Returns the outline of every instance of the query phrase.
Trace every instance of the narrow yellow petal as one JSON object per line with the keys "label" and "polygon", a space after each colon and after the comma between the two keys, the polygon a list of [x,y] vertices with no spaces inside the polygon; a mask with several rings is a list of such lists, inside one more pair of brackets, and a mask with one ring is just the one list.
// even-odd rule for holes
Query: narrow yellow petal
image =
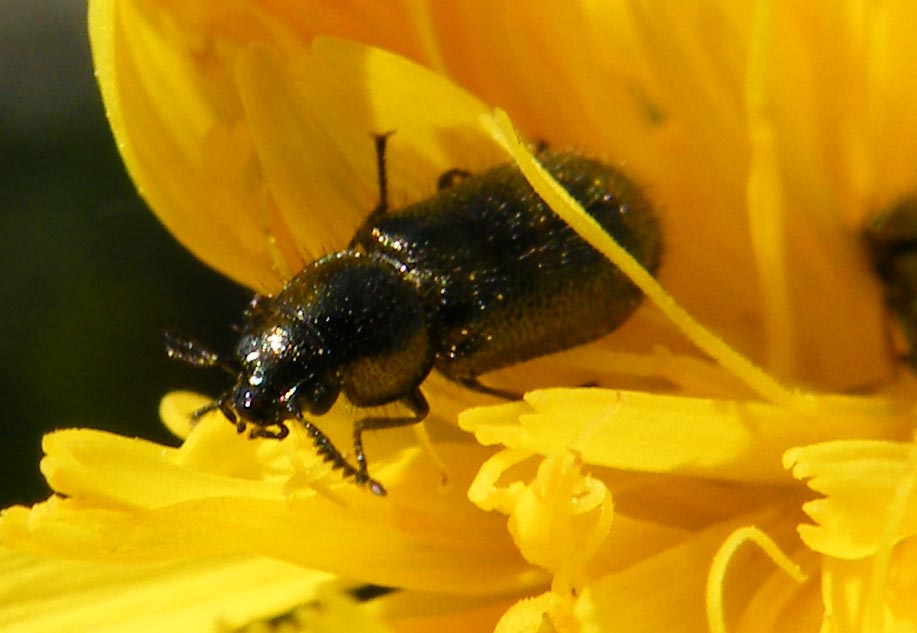
{"label": "narrow yellow petal", "polygon": [[875,440],[847,440],[809,445],[787,451],[785,461],[795,477],[806,480],[809,487],[825,496],[803,504],[803,509],[816,524],[799,526],[800,537],[813,549],[830,556],[849,560],[875,554],[880,547],[892,546],[904,538],[917,535],[917,506],[914,502],[915,460],[911,457],[915,452],[912,444]]}
{"label": "narrow yellow petal", "polygon": [[[280,482],[270,486],[258,481],[223,476],[190,469],[180,464],[181,449],[165,447],[142,439],[130,438],[103,432],[77,429],[58,431],[45,436],[43,446],[46,456],[41,463],[43,473],[54,490],[61,494],[105,507],[136,508],[149,509],[198,499],[204,496],[230,497],[235,496],[251,496],[261,498],[279,498],[282,494]],[[232,462],[237,456],[244,461],[250,452],[239,441],[237,451],[220,455],[225,474],[235,472],[239,467]]]}
{"label": "narrow yellow petal", "polygon": [[869,579],[871,568],[871,561],[867,559],[859,560],[842,560],[826,556],[823,561],[822,576],[822,595],[825,611],[825,618],[831,625],[831,633],[859,633],[863,631],[882,630],[884,628],[870,629],[864,626],[865,587]]}
{"label": "narrow yellow petal", "polygon": [[[781,534],[781,546],[792,533],[781,525],[779,515],[751,515],[736,518],[696,532],[675,545],[622,570],[597,579],[584,592],[576,607],[576,613],[583,631],[602,631],[619,629],[631,631],[709,631],[704,586],[712,579],[708,575],[719,551],[728,546],[729,538],[743,524],[759,524],[764,531]],[[773,562],[750,548],[744,548],[730,561],[730,569],[720,588],[723,607],[728,624],[727,630],[733,630],[732,623],[740,620],[762,583],[774,573]],[[798,589],[797,595],[805,591],[805,587],[791,581]],[[786,630],[802,630],[790,624]]]}
{"label": "narrow yellow petal", "polygon": [[496,623],[513,601],[513,595],[475,596],[460,596],[452,594],[439,594],[417,591],[396,591],[372,600],[363,607],[380,620],[389,623],[392,629],[401,633],[425,633],[429,631],[440,633],[466,633],[470,631],[492,631]]}
{"label": "narrow yellow petal", "polygon": [[709,563],[716,548],[729,531],[721,527],[691,536],[687,541],[640,562],[622,571],[599,578],[586,588],[576,606],[576,615],[584,632],[597,632],[619,629],[636,633],[672,630],[687,631],[708,631],[704,608],[703,585]]}
{"label": "narrow yellow petal", "polygon": [[319,588],[331,580],[329,575],[303,569],[288,563],[261,558],[226,557],[189,559],[181,562],[153,562],[128,565],[79,562],[2,549],[0,553],[0,629],[10,633],[56,633],[60,631],[91,631],[95,633],[183,631],[212,631],[221,627],[230,628],[279,613],[316,598]]}
{"label": "narrow yellow petal", "polygon": [[663,313],[677,325],[692,342],[729,369],[752,389],[771,401],[804,410],[810,405],[805,398],[788,390],[698,322],[666,292],[652,276],[597,223],[538,163],[519,141],[506,114],[499,110],[493,119],[486,117],[481,121],[504,145],[532,186],[553,210],[560,215],[587,242],[601,252],[630,278]]}
{"label": "narrow yellow petal", "polygon": [[726,583],[727,566],[736,555],[737,550],[746,542],[753,543],[762,549],[775,565],[798,583],[803,583],[807,578],[798,565],[793,562],[766,533],[755,527],[745,527],[737,530],[728,537],[714,557],[707,583],[707,616],[711,633],[725,633],[727,629],[724,608],[724,587]]}
{"label": "narrow yellow petal", "polygon": [[917,539],[911,537],[902,542],[895,548],[891,567],[888,574],[887,594],[882,598],[892,616],[904,622],[917,622],[917,605],[912,597],[917,594]]}
{"label": "narrow yellow petal", "polygon": [[[234,279],[261,288],[271,271],[261,210],[263,193],[256,169],[251,168],[252,148],[244,133],[239,133],[239,107],[225,59],[237,44],[232,38],[209,40],[194,31],[195,24],[178,22],[169,12],[161,13],[144,3],[95,0],[90,4],[90,34],[97,74],[109,120],[126,165],[141,194],[178,239],[211,265],[217,265]],[[245,11],[250,25],[271,21],[262,11],[250,7]],[[214,170],[214,157],[226,171]],[[223,153],[217,154],[212,143]],[[245,215],[237,212],[247,207]]]}
{"label": "narrow yellow petal", "polygon": [[[456,516],[445,522],[409,508],[396,509],[403,522],[415,526],[412,532],[384,517],[373,518],[364,508],[345,508],[326,502],[291,505],[285,501],[250,498],[210,499],[175,504],[141,512],[130,512],[95,509],[73,501],[51,500],[29,510],[11,507],[3,513],[2,538],[11,547],[40,550],[62,557],[80,556],[103,562],[145,562],[207,556],[267,556],[377,584],[464,594],[484,594],[518,589],[544,578],[521,562],[497,516],[490,530],[467,531],[469,523]],[[470,556],[487,565],[467,565]],[[366,530],[366,520],[373,524],[373,530]]]}
{"label": "narrow yellow petal", "polygon": [[500,444],[524,453],[546,455],[563,450],[575,450],[585,463],[629,470],[697,475],[743,481],[788,483],[789,477],[782,463],[783,453],[789,448],[826,438],[906,436],[911,423],[905,411],[893,403],[879,400],[833,397],[817,398],[818,414],[807,415],[782,407],[754,402],[738,402],[599,389],[554,389],[527,393],[526,406],[518,403],[470,409],[459,416],[460,427],[473,433],[485,445]]}
{"label": "narrow yellow petal", "polygon": [[524,599],[519,601],[506,612],[495,627],[494,633],[552,633],[578,630],[575,620],[571,613],[572,601],[559,596],[553,592],[548,592],[539,596]]}
{"label": "narrow yellow petal", "polygon": [[530,562],[546,569],[554,575],[554,588],[582,586],[585,567],[608,535],[614,515],[611,495],[603,483],[580,472],[580,466],[571,454],[566,453],[549,457],[541,463],[534,481],[520,494],[509,518],[508,527],[521,554]]}
{"label": "narrow yellow petal", "polygon": [[[380,460],[379,477],[391,482],[389,498],[380,499],[334,476],[333,485],[293,486],[300,460],[321,463],[307,441],[296,455],[297,441],[262,442],[260,459],[255,459],[251,443],[238,438],[230,424],[215,418],[201,420],[183,449],[170,449],[139,440],[83,430],[59,431],[47,437],[44,467],[51,485],[71,498],[54,497],[31,508],[14,507],[3,511],[0,538],[9,546],[95,561],[152,561],[216,555],[264,555],[389,586],[476,593],[507,590],[544,581],[543,573],[530,567],[516,552],[501,516],[481,512],[466,502],[464,491],[484,450],[471,443],[437,445],[453,476],[452,487],[441,490],[437,470],[416,448],[401,452],[391,461]],[[196,444],[195,458],[187,452],[200,438],[214,438],[212,445]],[[488,561],[487,565],[468,566],[468,555]],[[213,452],[216,445],[230,449],[224,453]]]}

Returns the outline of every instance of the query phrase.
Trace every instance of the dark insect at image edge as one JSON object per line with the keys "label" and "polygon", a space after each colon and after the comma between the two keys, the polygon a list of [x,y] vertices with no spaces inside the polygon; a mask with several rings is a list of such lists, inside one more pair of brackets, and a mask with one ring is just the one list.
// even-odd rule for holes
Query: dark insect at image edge
{"label": "dark insect at image edge", "polygon": [[[385,150],[389,133],[375,136],[380,201],[345,249],[304,266],[275,297],[256,296],[245,312],[236,349],[231,355],[219,355],[196,341],[171,331],[165,334],[168,356],[199,367],[221,367],[237,377],[233,387],[193,414],[194,418],[217,409],[250,437],[282,439],[288,434],[287,420],[296,420],[305,428],[323,460],[380,496],[386,494],[382,484],[370,477],[362,442],[362,432],[419,423],[430,410],[420,386],[432,370],[471,390],[512,400],[520,395],[484,385],[478,379],[482,374],[593,341],[613,331],[637,309],[643,295],[618,268],[585,242],[539,198],[515,165],[507,162],[474,175],[452,169],[439,180],[440,190],[433,197],[393,210],[388,207]],[[542,150],[537,156],[546,169],[642,266],[655,275],[662,254],[661,232],[655,212],[638,187],[614,167],[576,153]],[[310,418],[326,414],[342,394],[357,408],[399,403],[411,413],[400,417],[365,416],[353,422],[353,465]]]}
{"label": "dark insect at image edge", "polygon": [[[869,217],[863,226],[861,235],[873,270],[881,283],[884,300],[888,309],[895,317],[906,347],[903,360],[910,366],[911,370],[917,370],[917,194],[908,194],[887,208]],[[896,345],[890,341],[889,346],[894,349]]]}

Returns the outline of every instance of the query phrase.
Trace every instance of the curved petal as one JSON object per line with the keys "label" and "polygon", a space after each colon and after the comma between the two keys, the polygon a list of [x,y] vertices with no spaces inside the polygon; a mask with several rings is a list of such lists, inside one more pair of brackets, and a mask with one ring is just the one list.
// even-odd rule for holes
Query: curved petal
{"label": "curved petal", "polygon": [[[309,472],[308,462],[320,462],[305,437],[300,455],[292,452],[291,441],[261,445],[268,454],[252,460],[249,443],[236,441],[236,452],[249,458],[237,461],[232,453],[215,452],[235,431],[222,420],[203,420],[193,432],[211,438],[210,446],[170,449],[146,442],[88,430],[59,431],[46,437],[43,468],[53,488],[71,498],[53,498],[32,508],[10,508],[4,512],[0,528],[4,544],[95,561],[156,561],[216,555],[262,555],[382,585],[464,594],[482,594],[505,591],[543,582],[543,575],[519,558],[500,516],[481,512],[466,502],[463,493],[475,461],[462,453],[475,445],[437,446],[451,465],[451,488],[437,495],[437,475],[417,449],[401,457],[402,481],[392,480],[388,497],[380,499],[332,475],[335,484],[322,495],[296,484],[296,477]],[[219,455],[209,471],[204,462],[189,462],[183,458],[191,450],[196,454]],[[468,565],[469,556],[487,565]],[[384,466],[379,477],[389,482]]]}
{"label": "curved petal", "polygon": [[906,437],[912,423],[907,412],[891,401],[824,396],[817,400],[820,406],[807,415],[793,409],[754,402],[738,402],[597,389],[554,389],[527,393],[526,402],[470,409],[460,416],[460,427],[473,433],[485,445],[499,444],[530,454],[546,455],[565,450],[575,450],[586,463],[628,470],[720,478],[734,481],[788,483],[790,476],[783,468],[783,453],[791,447],[830,437]]}
{"label": "curved petal", "polygon": [[237,70],[241,98],[269,190],[277,203],[285,230],[299,247],[303,261],[315,259],[330,244],[345,245],[378,202],[379,194],[372,134],[395,131],[387,146],[386,163],[389,190],[393,205],[430,196],[438,176],[447,169],[460,165],[478,169],[498,161],[499,152],[477,123],[484,105],[442,78],[393,54],[340,40],[318,39],[303,62],[291,68],[275,51],[263,46],[252,47],[240,54]]}
{"label": "curved petal", "polygon": [[804,503],[803,509],[816,524],[799,526],[800,537],[814,550],[841,559],[855,559],[875,554],[884,548],[893,548],[901,539],[917,537],[917,454],[914,445],[887,441],[858,439],[854,440],[827,442],[787,450],[785,461],[795,477],[806,480],[809,487],[825,497]]}
{"label": "curved petal", "polygon": [[[40,633],[66,630],[104,632],[126,631],[157,633],[163,631],[210,631],[216,625],[237,626],[287,610],[294,606],[319,598],[321,585],[331,582],[331,576],[306,570],[291,564],[262,558],[227,557],[190,559],[179,562],[151,562],[131,565],[79,562],[2,549],[0,553],[0,627],[7,632]],[[244,591],[245,600],[239,600],[240,591]]]}

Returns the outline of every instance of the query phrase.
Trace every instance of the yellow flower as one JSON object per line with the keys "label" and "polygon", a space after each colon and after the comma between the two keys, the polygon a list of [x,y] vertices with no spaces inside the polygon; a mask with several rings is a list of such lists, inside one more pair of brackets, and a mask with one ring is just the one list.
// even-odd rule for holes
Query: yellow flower
{"label": "yellow flower", "polygon": [[[60,431],[45,437],[42,470],[57,495],[33,508],[9,508],[0,522],[0,624],[7,630],[230,630],[248,624],[315,630],[684,631],[897,631],[917,628],[917,529],[914,379],[890,346],[888,316],[858,235],[865,219],[916,190],[917,92],[912,86],[914,3],[640,3],[366,3],[365,7],[272,1],[90,0],[90,30],[100,86],[125,164],[153,211],[200,259],[260,292],[273,292],[305,262],[344,246],[379,198],[370,134],[394,129],[388,159],[390,196],[396,205],[430,196],[438,175],[454,166],[474,170],[512,159],[547,202],[642,288],[649,300],[623,327],[602,342],[494,375],[492,383],[530,390],[523,402],[492,404],[433,377],[424,385],[434,411],[426,423],[435,456],[407,429],[386,430],[366,439],[373,476],[386,484],[390,496],[380,499],[330,473],[298,426],[284,442],[244,440],[216,413],[191,428],[188,416],[207,399],[176,393],[163,400],[162,419],[184,442],[179,449],[87,430]],[[538,168],[498,106],[526,136],[619,163],[656,203],[666,241],[658,282],[645,273]],[[340,406],[316,423],[344,447],[354,413]],[[592,380],[616,389],[570,388]]]}

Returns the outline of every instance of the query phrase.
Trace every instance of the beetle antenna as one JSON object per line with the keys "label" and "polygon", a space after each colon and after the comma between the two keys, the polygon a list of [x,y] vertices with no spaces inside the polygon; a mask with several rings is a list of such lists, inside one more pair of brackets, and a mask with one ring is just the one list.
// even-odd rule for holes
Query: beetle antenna
{"label": "beetle antenna", "polygon": [[233,361],[212,351],[201,343],[171,330],[167,330],[162,332],[168,357],[196,367],[206,368],[213,367],[219,367],[232,375],[236,374],[238,370]]}

